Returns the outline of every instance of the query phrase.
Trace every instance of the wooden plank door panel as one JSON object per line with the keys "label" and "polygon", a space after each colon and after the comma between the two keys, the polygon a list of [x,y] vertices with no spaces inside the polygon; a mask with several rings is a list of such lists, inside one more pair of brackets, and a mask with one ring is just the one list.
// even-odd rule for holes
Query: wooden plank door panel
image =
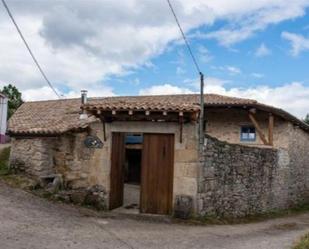
{"label": "wooden plank door panel", "polygon": [[119,207],[123,205],[124,178],[124,173],[125,151],[125,133],[112,133],[112,141],[111,164],[110,187],[110,202],[109,207],[110,209],[114,209]]}
{"label": "wooden plank door panel", "polygon": [[143,142],[142,163],[142,172],[141,195],[141,212],[145,213],[164,214],[170,214],[172,211],[173,178],[174,150],[174,134],[144,134]]}

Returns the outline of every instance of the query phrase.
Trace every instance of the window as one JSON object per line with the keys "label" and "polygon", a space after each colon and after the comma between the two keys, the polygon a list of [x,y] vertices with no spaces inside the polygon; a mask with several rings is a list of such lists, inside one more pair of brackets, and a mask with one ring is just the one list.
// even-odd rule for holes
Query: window
{"label": "window", "polygon": [[241,129],[241,138],[240,136],[241,141],[255,141],[256,139],[256,134],[255,127],[249,126],[242,126]]}

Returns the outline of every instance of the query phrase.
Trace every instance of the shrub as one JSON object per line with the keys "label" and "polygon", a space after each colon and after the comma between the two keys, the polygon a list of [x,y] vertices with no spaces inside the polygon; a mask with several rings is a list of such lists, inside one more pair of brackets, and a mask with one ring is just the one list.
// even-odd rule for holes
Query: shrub
{"label": "shrub", "polygon": [[0,175],[7,175],[9,172],[9,159],[10,151],[10,147],[6,148],[5,148],[0,151]]}
{"label": "shrub", "polygon": [[307,234],[303,236],[299,242],[292,248],[294,249],[309,249],[309,233],[307,233]]}

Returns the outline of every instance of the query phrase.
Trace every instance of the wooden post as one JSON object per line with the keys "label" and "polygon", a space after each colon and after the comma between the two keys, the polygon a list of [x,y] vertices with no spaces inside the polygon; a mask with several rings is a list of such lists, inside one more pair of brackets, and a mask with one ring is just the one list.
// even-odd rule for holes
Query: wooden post
{"label": "wooden post", "polygon": [[269,116],[269,120],[268,133],[268,139],[269,145],[273,146],[273,135],[274,121],[274,117],[270,112]]}
{"label": "wooden post", "polygon": [[183,122],[184,124],[183,119],[183,115],[182,115],[180,116],[179,117],[180,129],[179,133],[180,131],[180,138],[179,136],[180,142],[181,144],[183,140]]}
{"label": "wooden post", "polygon": [[105,142],[106,140],[106,129],[105,120],[102,116],[101,120],[103,125],[103,136]]}
{"label": "wooden post", "polygon": [[253,114],[249,112],[249,117],[254,126],[256,130],[259,135],[259,136],[265,145],[268,145],[269,144],[262,131],[262,130],[259,125]]}
{"label": "wooden post", "polygon": [[204,76],[202,72],[200,72],[200,109],[199,126],[199,150],[202,156],[203,152],[204,140],[205,133],[204,135],[204,118],[205,120],[204,113]]}

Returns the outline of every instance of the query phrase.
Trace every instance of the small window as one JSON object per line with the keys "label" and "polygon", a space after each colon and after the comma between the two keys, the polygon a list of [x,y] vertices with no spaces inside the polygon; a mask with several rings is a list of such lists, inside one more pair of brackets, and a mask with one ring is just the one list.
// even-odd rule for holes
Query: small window
{"label": "small window", "polygon": [[241,129],[241,138],[240,136],[241,141],[256,141],[256,134],[255,127],[249,126],[242,126]]}

